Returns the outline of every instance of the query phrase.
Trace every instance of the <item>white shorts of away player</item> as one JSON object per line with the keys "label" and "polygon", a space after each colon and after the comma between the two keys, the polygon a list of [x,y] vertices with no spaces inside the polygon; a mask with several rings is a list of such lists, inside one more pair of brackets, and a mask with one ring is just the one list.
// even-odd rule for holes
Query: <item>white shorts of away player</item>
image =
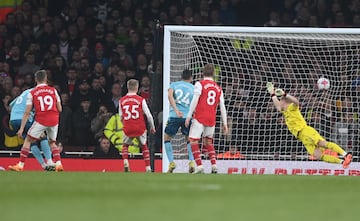
{"label": "white shorts of away player", "polygon": [[27,135],[31,138],[33,139],[40,140],[43,133],[46,132],[48,140],[51,141],[56,141],[58,129],[58,125],[49,127],[50,126],[45,126],[35,121],[34,122],[30,128]]}
{"label": "white shorts of away player", "polygon": [[124,134],[123,137],[123,143],[130,145],[134,144],[133,143],[132,140],[136,138],[137,139],[138,139],[141,145],[145,145],[147,141],[147,132],[145,129],[145,131],[141,136],[137,137],[129,137]]}
{"label": "white shorts of away player", "polygon": [[192,121],[189,134],[189,138],[195,139],[197,140],[201,138],[202,137],[213,138],[213,135],[215,131],[215,126],[205,126],[199,122],[195,119],[192,119]]}

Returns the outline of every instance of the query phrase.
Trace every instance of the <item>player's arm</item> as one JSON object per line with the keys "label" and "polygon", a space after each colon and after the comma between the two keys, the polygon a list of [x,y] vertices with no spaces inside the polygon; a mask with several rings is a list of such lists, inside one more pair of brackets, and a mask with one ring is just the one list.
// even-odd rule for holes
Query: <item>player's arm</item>
{"label": "player's arm", "polygon": [[58,90],[55,90],[55,94],[57,102],[56,104],[57,108],[58,111],[61,112],[62,112],[62,108],[61,99],[57,91]]}
{"label": "player's arm", "polygon": [[221,91],[219,106],[220,105],[221,118],[222,118],[224,134],[226,134],[224,135],[228,134],[228,130],[227,117],[227,113],[225,105],[223,93]]}
{"label": "player's arm", "polygon": [[121,123],[123,120],[123,115],[120,101],[119,100],[118,112],[120,119]]}
{"label": "player's arm", "polygon": [[150,126],[150,131],[151,133],[155,133],[156,132],[153,118],[151,113],[149,109],[145,100],[146,99],[143,99],[142,104],[142,108],[145,115],[147,119]]}
{"label": "player's arm", "polygon": [[272,82],[267,82],[266,86],[267,88],[267,90],[270,95],[274,105],[279,112],[283,110],[282,109],[280,103],[280,102],[277,97],[275,93],[275,91],[274,86]]}
{"label": "player's arm", "polygon": [[194,94],[190,104],[189,111],[186,117],[185,126],[188,127],[190,123],[190,120],[197,105],[201,94],[202,88],[200,82],[196,82],[194,88]]}
{"label": "player's arm", "polygon": [[168,91],[168,99],[171,106],[174,110],[177,116],[179,117],[183,117],[182,111],[181,113],[178,109],[177,109],[175,100],[173,94],[174,96],[174,90],[171,88],[169,88]]}

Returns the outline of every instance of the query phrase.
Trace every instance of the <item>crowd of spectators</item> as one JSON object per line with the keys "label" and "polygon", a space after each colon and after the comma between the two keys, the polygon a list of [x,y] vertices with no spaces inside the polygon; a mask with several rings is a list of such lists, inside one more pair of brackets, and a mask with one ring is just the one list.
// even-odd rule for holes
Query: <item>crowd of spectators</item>
{"label": "crowd of spectators", "polygon": [[[117,113],[118,99],[127,92],[126,81],[131,78],[137,78],[140,83],[139,94],[145,98],[151,107],[157,106],[152,111],[154,115],[161,114],[162,101],[151,99],[154,92],[162,82],[155,82],[155,78],[161,81],[161,67],[162,57],[154,54],[161,54],[162,45],[154,45],[156,19],[162,24],[187,25],[236,25],[259,26],[299,26],[322,27],[360,27],[360,0],[331,1],[319,0],[286,0],[280,1],[252,0],[184,0],[180,1],[160,0],[77,0],[57,1],[25,0],[14,12],[7,14],[4,22],[0,24],[0,90],[2,102],[0,102],[0,116],[3,124],[7,124],[2,119],[9,114],[9,102],[26,89],[34,86],[33,72],[42,68],[48,72],[50,83],[59,90],[64,108],[60,118],[58,141],[63,145],[106,146],[102,130],[111,114]],[[160,150],[161,129],[154,142],[156,151]],[[0,131],[0,147],[4,146],[3,131]]]}

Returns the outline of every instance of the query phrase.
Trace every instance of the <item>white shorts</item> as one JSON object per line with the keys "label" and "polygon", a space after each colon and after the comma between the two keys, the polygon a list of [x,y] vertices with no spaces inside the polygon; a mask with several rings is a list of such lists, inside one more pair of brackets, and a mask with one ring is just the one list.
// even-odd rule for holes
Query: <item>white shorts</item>
{"label": "white shorts", "polygon": [[137,137],[129,137],[125,135],[125,134],[124,132],[123,139],[123,143],[130,145],[134,145],[133,144],[132,140],[136,138],[137,139],[138,139],[141,145],[145,145],[147,141],[147,131],[145,131],[141,136]]}
{"label": "white shorts", "polygon": [[205,126],[199,122],[195,119],[192,119],[192,121],[189,134],[189,138],[191,138],[197,140],[201,138],[202,135],[202,137],[213,138],[213,137],[215,130],[215,126]]}
{"label": "white shorts", "polygon": [[51,141],[56,141],[58,129],[58,125],[49,127],[47,126],[45,126],[35,121],[34,122],[30,128],[27,135],[31,138],[33,139],[40,140],[43,133],[46,132],[48,140]]}

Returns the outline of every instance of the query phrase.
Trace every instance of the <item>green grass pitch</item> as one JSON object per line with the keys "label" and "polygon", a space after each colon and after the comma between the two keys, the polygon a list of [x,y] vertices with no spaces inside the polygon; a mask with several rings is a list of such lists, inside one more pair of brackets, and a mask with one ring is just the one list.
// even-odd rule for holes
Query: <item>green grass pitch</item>
{"label": "green grass pitch", "polygon": [[360,196],[360,177],[312,176],[245,175],[213,175],[207,174],[201,175],[177,174],[115,173],[90,173],[70,172],[58,173],[36,172],[0,172],[0,221],[23,221],[27,220],[36,221],[44,220],[49,221],[108,221],[113,220],[124,221],[142,220],[197,221],[208,220],[225,221],[229,220],[294,221],[320,221],[359,220]]}

